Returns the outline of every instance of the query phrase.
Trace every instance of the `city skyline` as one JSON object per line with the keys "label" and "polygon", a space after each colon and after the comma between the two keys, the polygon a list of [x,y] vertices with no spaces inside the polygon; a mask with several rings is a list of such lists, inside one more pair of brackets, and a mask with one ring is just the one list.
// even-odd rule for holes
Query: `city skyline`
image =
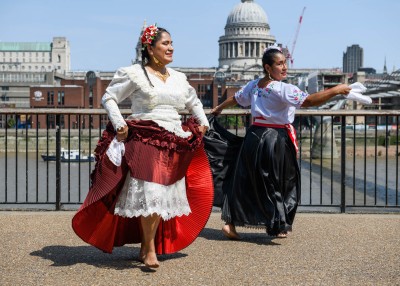
{"label": "city skyline", "polygon": [[[174,62],[170,66],[185,67],[218,67],[218,38],[223,35],[227,17],[235,5],[239,4],[241,0],[232,0],[216,1],[212,0],[194,1],[186,1],[172,0],[167,3],[162,1],[153,0],[151,7],[142,2],[124,0],[112,1],[104,0],[79,2],[81,1],[42,0],[33,2],[26,0],[3,0],[0,6],[0,42],[50,42],[54,36],[66,36],[71,46],[71,62],[72,70],[114,70],[121,66],[129,65],[135,56],[135,48],[144,20],[148,24],[157,23],[171,32],[175,48]],[[306,9],[295,47],[293,68],[342,68],[342,59],[347,47],[358,43],[364,50],[364,67],[371,67],[382,73],[385,57],[388,71],[400,68],[399,37],[400,17],[396,14],[400,9],[400,2],[393,0],[382,0],[378,6],[373,0],[338,0],[333,3],[313,0],[287,0],[283,4],[268,0],[255,0],[267,14],[271,35],[275,36],[277,41],[291,50],[300,15],[304,6]]]}

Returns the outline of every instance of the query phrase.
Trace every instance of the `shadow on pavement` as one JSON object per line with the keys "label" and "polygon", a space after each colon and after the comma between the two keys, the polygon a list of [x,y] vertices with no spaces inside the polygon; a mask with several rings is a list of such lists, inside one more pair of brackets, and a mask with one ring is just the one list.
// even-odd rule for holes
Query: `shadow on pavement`
{"label": "shadow on pavement", "polygon": [[[276,243],[276,240],[280,240],[279,239],[269,236],[265,233],[253,232],[255,233],[241,232],[241,228],[237,228],[237,230],[242,239],[236,242],[241,243],[239,242],[254,243],[260,245],[281,245],[278,243]],[[210,228],[204,228],[201,232],[199,236],[200,237],[210,240],[221,241],[229,241],[229,239],[224,236],[221,230],[218,230]]]}
{"label": "shadow on pavement", "polygon": [[[32,252],[29,255],[40,257],[49,260],[53,262],[52,266],[60,267],[83,263],[100,268],[106,268],[118,270],[137,268],[145,272],[152,272],[153,270],[147,267],[142,263],[137,260],[139,252],[139,247],[118,247],[114,249],[112,254],[105,253],[91,246],[70,246],[54,245],[52,246],[47,246],[40,250]],[[177,253],[166,255],[158,255],[159,261],[181,258],[187,256],[187,254]]]}

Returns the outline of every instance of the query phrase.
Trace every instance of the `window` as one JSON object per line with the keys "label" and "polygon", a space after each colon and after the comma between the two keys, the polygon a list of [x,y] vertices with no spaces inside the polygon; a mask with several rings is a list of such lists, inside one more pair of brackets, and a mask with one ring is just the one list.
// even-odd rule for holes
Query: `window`
{"label": "window", "polygon": [[64,91],[58,91],[58,98],[57,96],[58,105],[64,105],[64,98],[65,94]]}
{"label": "window", "polygon": [[54,105],[54,91],[48,91],[47,94],[47,105]]}
{"label": "window", "polygon": [[65,120],[64,115],[60,115],[60,125],[61,129],[64,129],[65,127]]}
{"label": "window", "polygon": [[101,129],[105,129],[107,125],[109,120],[107,115],[100,115],[101,119],[100,118],[101,122]]}
{"label": "window", "polygon": [[55,119],[55,115],[53,114],[48,114],[47,117],[47,127],[53,129],[51,128],[55,128],[56,124]]}
{"label": "window", "polygon": [[4,92],[4,93],[1,94],[1,98],[0,96],[2,102],[10,101],[9,100],[9,99],[7,95],[8,94]]}
{"label": "window", "polygon": [[7,92],[10,88],[7,86],[2,86],[1,89],[2,92],[0,93],[1,95],[1,101],[9,101],[9,97],[7,96]]}
{"label": "window", "polygon": [[[199,84],[198,91],[199,89],[198,95],[204,107],[212,107],[212,96],[211,85],[209,84],[201,84],[200,86]],[[218,89],[219,95],[220,93],[222,97],[222,90],[220,86],[219,85]]]}

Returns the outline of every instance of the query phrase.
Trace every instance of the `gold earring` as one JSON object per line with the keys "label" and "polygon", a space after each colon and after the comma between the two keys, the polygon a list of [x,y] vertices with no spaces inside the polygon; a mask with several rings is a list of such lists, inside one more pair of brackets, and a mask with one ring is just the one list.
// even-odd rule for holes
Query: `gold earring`
{"label": "gold earring", "polygon": [[269,72],[267,72],[267,73],[269,80],[273,81],[274,80],[271,76]]}
{"label": "gold earring", "polygon": [[153,54],[153,60],[158,67],[162,67],[163,65]]}

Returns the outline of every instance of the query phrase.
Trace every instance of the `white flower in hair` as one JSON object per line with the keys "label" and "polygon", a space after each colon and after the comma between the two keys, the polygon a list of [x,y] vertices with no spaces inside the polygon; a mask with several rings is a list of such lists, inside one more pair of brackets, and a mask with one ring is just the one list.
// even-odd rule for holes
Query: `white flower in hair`
{"label": "white flower in hair", "polygon": [[265,53],[270,50],[277,50],[281,52],[282,52],[281,46],[280,48],[279,46],[275,44],[270,46],[266,48],[265,48],[263,53]]}

